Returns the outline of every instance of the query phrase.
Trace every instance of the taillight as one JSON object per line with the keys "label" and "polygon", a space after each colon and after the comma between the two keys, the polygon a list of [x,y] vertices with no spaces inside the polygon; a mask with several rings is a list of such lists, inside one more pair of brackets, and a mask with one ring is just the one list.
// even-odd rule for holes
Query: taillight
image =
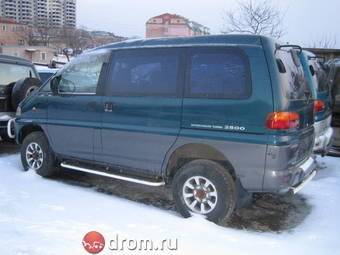
{"label": "taillight", "polygon": [[325,103],[321,100],[315,100],[314,103],[314,112],[317,113],[321,112],[325,110]]}
{"label": "taillight", "polygon": [[298,113],[294,112],[274,112],[269,114],[267,118],[266,123],[267,128],[271,129],[280,130],[286,130],[296,128],[298,128],[300,123],[300,116]]}

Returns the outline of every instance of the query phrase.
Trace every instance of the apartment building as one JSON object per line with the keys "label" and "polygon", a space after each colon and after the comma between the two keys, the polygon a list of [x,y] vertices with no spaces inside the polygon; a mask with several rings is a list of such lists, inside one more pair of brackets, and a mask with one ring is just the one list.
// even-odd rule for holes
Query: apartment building
{"label": "apartment building", "polygon": [[0,47],[6,45],[15,45],[17,46],[26,44],[25,39],[25,35],[28,28],[26,25],[21,24],[17,22],[13,19],[4,18],[0,17]]}
{"label": "apartment building", "polygon": [[161,15],[150,18],[146,23],[146,38],[160,37],[181,36],[191,36],[206,35],[210,34],[209,28],[189,19],[179,15],[166,13]]}
{"label": "apartment building", "polygon": [[13,19],[19,23],[44,27],[48,26],[53,27],[61,27],[65,26],[70,27],[76,27],[76,0],[0,0],[0,16],[7,18]]}

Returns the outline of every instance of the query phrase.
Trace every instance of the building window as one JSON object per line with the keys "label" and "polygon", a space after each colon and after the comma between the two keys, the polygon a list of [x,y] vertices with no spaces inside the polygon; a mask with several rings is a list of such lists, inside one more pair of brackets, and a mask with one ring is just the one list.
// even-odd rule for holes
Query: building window
{"label": "building window", "polygon": [[3,31],[7,31],[7,26],[3,25],[2,28]]}
{"label": "building window", "polygon": [[21,45],[25,45],[25,41],[23,39],[19,39],[18,41],[18,45],[23,46]]}
{"label": "building window", "polygon": [[45,52],[41,52],[41,59],[42,61],[46,61],[47,55]]}

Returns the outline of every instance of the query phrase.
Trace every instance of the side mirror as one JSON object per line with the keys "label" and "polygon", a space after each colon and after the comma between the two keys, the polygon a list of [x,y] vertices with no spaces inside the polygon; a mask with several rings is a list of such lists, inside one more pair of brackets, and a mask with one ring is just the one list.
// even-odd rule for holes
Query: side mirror
{"label": "side mirror", "polygon": [[56,76],[52,78],[50,82],[50,87],[53,95],[58,95],[59,91],[58,86],[59,86],[60,76]]}

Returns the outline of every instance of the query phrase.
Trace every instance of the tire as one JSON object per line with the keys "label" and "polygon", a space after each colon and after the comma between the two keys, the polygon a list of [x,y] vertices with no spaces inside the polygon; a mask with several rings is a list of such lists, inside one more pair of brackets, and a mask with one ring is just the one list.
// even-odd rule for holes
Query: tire
{"label": "tire", "polygon": [[34,90],[39,88],[42,84],[40,80],[35,78],[25,78],[27,79],[22,79],[16,82],[12,89],[11,102],[13,110],[16,110],[19,105],[20,102],[22,101],[31,94]]}
{"label": "tire", "polygon": [[[31,169],[36,170],[37,174],[43,177],[53,177],[59,173],[59,167],[58,169],[55,156],[50,146],[46,137],[43,132],[37,131],[39,132],[34,132],[25,137],[21,149],[21,159],[24,170],[27,171]],[[28,158],[34,157],[30,153],[34,153],[36,165],[29,162]]]}
{"label": "tire", "polygon": [[[183,217],[190,217],[192,212],[204,215],[206,216],[208,220],[218,223],[228,220],[234,211],[236,206],[236,188],[234,179],[228,171],[219,164],[209,160],[194,160],[183,166],[175,175],[172,186],[173,190],[173,196],[176,204],[176,208]],[[198,185],[194,178],[197,177],[199,182],[202,184],[202,189],[196,189],[196,190],[188,188],[188,185],[193,187]],[[195,209],[190,208],[189,203],[196,203]],[[204,210],[200,210],[201,206],[200,205],[203,200]],[[190,194],[191,197],[185,198],[184,193]],[[206,186],[204,192],[202,192],[203,186]],[[211,207],[208,203],[207,200],[210,200]],[[215,197],[214,191],[217,193]],[[192,196],[191,194],[196,194]]]}

